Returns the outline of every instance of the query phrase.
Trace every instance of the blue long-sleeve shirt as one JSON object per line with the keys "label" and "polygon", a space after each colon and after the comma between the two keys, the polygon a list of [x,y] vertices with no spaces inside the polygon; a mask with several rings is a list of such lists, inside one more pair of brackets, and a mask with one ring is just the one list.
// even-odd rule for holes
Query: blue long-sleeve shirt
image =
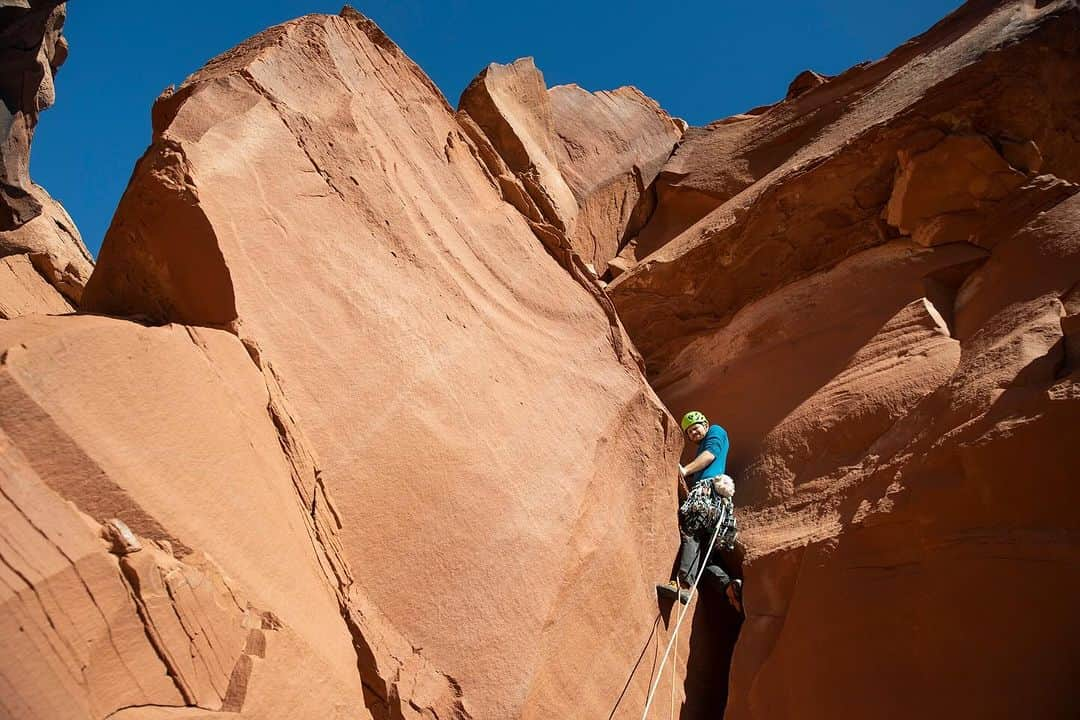
{"label": "blue long-sleeve shirt", "polygon": [[712,424],[696,450],[698,455],[705,451],[709,451],[714,456],[714,460],[707,467],[691,476],[691,487],[702,479],[709,479],[723,475],[726,471],[726,462],[729,449],[729,440],[727,432],[721,426]]}

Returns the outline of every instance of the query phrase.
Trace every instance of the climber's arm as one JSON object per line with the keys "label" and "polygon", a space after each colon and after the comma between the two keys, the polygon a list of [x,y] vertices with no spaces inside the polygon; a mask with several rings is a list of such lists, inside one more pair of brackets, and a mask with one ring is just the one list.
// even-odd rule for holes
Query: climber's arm
{"label": "climber's arm", "polygon": [[715,460],[715,456],[712,452],[705,450],[700,453],[695,459],[683,467],[683,475],[689,475],[698,472],[709,466]]}

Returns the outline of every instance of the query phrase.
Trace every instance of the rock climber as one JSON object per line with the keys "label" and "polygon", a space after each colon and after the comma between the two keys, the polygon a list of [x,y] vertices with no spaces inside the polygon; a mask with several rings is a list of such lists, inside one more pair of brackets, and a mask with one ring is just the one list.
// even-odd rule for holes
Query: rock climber
{"label": "rock climber", "polygon": [[[737,612],[742,612],[742,580],[732,577],[723,566],[719,551],[734,549],[736,529],[733,509],[734,481],[725,474],[729,443],[728,435],[721,426],[709,423],[705,415],[698,411],[691,411],[682,416],[681,427],[687,439],[698,446],[695,458],[685,466],[679,465],[680,524],[682,539],[677,580],[656,587],[659,595],[673,599],[677,596],[684,605],[689,602],[689,590],[700,571],[703,583],[724,591],[729,602]],[[715,534],[716,540],[704,568],[700,568]]]}

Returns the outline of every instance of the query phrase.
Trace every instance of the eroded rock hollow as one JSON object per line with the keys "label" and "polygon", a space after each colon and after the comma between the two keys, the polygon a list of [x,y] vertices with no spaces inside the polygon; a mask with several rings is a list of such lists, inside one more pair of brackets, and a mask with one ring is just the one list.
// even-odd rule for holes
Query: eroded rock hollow
{"label": "eroded rock hollow", "polygon": [[154,103],[152,143],[136,166],[94,268],[69,217],[27,175],[36,114],[53,102],[51,77],[66,56],[63,3],[31,0],[0,8],[5,107],[0,260],[0,715],[13,718],[639,718],[678,610],[656,600],[678,548],[675,466],[684,444],[673,415],[697,408],[729,430],[740,520],[746,618],[705,597],[696,601],[658,688],[660,716],[769,720],[838,717],[1076,717],[1080,636],[1080,522],[1076,518],[1080,417],[1080,9],[1068,0],[971,2],[886,57],[832,77],[802,72],[779,103],[692,129],[633,87],[594,93],[573,85],[549,87],[531,58],[483,69],[453,109],[425,74],[371,21],[351,8],[277,25],[218,57]]}

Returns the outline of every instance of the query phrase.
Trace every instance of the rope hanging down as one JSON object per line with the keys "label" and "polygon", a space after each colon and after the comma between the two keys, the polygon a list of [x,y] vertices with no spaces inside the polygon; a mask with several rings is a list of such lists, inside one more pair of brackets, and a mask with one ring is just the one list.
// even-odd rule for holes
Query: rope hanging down
{"label": "rope hanging down", "polygon": [[669,720],[674,720],[675,715],[676,695],[676,684],[678,660],[678,633],[676,633],[673,648],[673,656],[670,685],[671,693],[671,698],[669,716]]}
{"label": "rope hanging down", "polygon": [[689,599],[686,605],[682,606],[677,621],[666,648],[656,675],[649,692],[642,716],[642,720],[646,720],[657,690],[666,663],[679,634],[679,629],[690,608],[697,587],[707,565],[720,529],[725,524],[728,506],[724,504],[705,555],[698,567],[694,581],[690,588]]}

